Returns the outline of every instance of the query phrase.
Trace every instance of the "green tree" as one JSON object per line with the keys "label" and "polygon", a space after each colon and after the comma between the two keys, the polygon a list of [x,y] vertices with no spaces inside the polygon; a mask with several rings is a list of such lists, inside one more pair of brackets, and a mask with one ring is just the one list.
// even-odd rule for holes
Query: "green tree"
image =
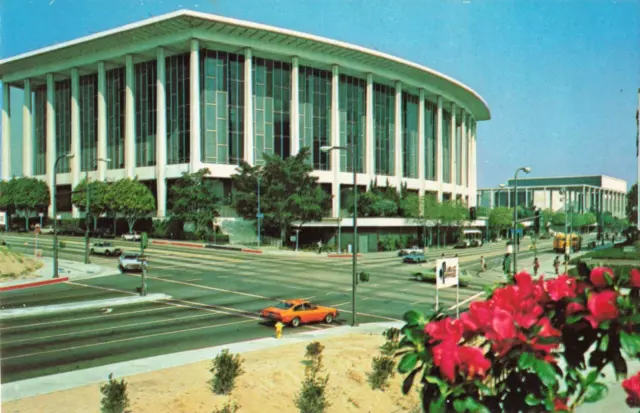
{"label": "green tree", "polygon": [[440,224],[440,204],[437,200],[436,196],[432,194],[428,194],[421,197],[417,195],[414,194],[408,195],[404,202],[405,216],[409,217],[414,222],[421,225],[425,229],[429,226],[429,239],[432,239],[433,224]]}
{"label": "green tree", "polygon": [[[11,180],[7,181],[0,181],[0,210],[5,211],[7,214],[8,220],[16,212],[15,195],[14,197],[15,192],[16,178],[12,178]],[[9,221],[5,224],[9,227]]]}
{"label": "green tree", "polygon": [[586,219],[584,215],[582,214],[575,213],[571,214],[571,225],[574,231],[575,230],[577,229],[581,230],[585,227],[586,223]]}
{"label": "green tree", "polygon": [[171,188],[171,196],[173,203],[171,210],[172,218],[178,219],[187,222],[193,222],[195,225],[195,232],[201,236],[206,235],[213,227],[213,221],[219,214],[219,205],[221,198],[216,193],[213,179],[206,177],[210,175],[209,169],[204,168],[194,173],[183,173],[182,177],[176,181],[175,185]]}
{"label": "green tree", "polygon": [[566,215],[563,211],[558,211],[553,214],[551,222],[553,226],[564,226],[565,224]]}
{"label": "green tree", "polygon": [[595,214],[591,212],[586,212],[584,215],[584,225],[588,227],[589,227],[597,223],[597,218]]}
{"label": "green tree", "polygon": [[637,224],[638,220],[638,182],[632,186],[627,195],[626,215],[628,220],[631,224]]}
{"label": "green tree", "polygon": [[21,211],[26,218],[25,223],[27,230],[29,227],[29,218],[38,211],[44,209],[50,204],[51,200],[48,186],[45,182],[34,178],[22,177],[16,179],[11,188],[12,196],[16,211]]}
{"label": "green tree", "polygon": [[491,212],[489,219],[489,226],[494,234],[501,234],[505,230],[509,228],[513,223],[512,209],[505,207],[495,207]]}
{"label": "green tree", "polygon": [[255,220],[257,211],[257,196],[258,178],[260,175],[260,195],[261,211],[264,215],[263,224],[266,233],[278,233],[284,244],[292,222],[298,220],[302,222],[319,221],[330,207],[330,197],[322,189],[318,182],[318,178],[311,175],[313,168],[308,161],[310,154],[310,148],[303,148],[299,153],[284,160],[276,155],[264,154],[264,164],[260,166],[251,166],[244,162],[238,167],[236,174],[232,175],[232,179],[236,195],[234,200],[236,211],[246,219]]}
{"label": "green tree", "polygon": [[438,213],[439,223],[445,226],[445,230],[444,234],[446,240],[446,235],[449,227],[456,227],[456,230],[461,233],[464,221],[468,219],[468,209],[462,202],[450,200],[441,203],[438,209]]}
{"label": "green tree", "polygon": [[150,213],[155,210],[155,200],[152,193],[148,187],[136,179],[124,178],[110,185],[105,197],[105,202],[110,205],[113,211],[124,216],[127,221],[129,227],[129,231],[133,233],[133,228],[137,220],[146,216]]}
{"label": "green tree", "polygon": [[[92,218],[94,230],[97,225],[97,218],[101,215],[108,212],[108,205],[106,202],[105,197],[109,190],[108,183],[101,181],[90,181],[88,186],[89,190],[90,210],[87,216]],[[86,206],[87,184],[86,180],[84,179],[73,188],[72,199],[72,204],[81,211],[85,212]]]}

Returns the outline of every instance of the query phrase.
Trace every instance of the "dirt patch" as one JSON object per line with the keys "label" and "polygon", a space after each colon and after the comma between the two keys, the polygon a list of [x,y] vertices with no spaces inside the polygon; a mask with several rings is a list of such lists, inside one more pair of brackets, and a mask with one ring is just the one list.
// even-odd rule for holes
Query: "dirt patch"
{"label": "dirt patch", "polygon": [[[240,406],[238,413],[297,413],[294,401],[304,376],[304,357],[306,342],[242,354],[245,373],[239,377],[232,396],[216,396],[208,389],[207,382],[211,376],[209,369],[212,362],[206,361],[125,378],[128,383],[128,391],[131,402],[131,411],[137,413],[209,413],[230,399],[237,401]],[[367,375],[371,370],[371,359],[379,353],[379,347],[385,341],[381,335],[351,335],[318,340],[325,346],[324,355],[325,374],[329,374],[328,388],[331,404],[327,413],[389,413],[414,412],[419,403],[419,394],[415,388],[406,396],[401,393],[402,376],[397,373],[386,391],[373,390],[368,386]],[[37,413],[45,411],[49,413],[77,413],[98,412],[100,408],[100,385],[96,384],[1,404],[2,411],[9,413]]]}
{"label": "dirt patch", "polygon": [[19,279],[33,278],[38,276],[36,271],[42,267],[43,263],[34,259],[25,256],[19,253],[11,251],[5,247],[0,247],[0,281],[5,281]]}

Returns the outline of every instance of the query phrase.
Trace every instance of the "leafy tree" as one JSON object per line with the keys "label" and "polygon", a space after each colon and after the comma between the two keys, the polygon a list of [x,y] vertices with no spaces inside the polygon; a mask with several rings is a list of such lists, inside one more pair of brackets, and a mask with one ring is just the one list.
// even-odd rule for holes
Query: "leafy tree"
{"label": "leafy tree", "polygon": [[[411,217],[413,221],[425,228],[427,227],[428,223],[432,222],[436,224],[440,224],[440,204],[437,200],[436,196],[432,194],[428,194],[421,197],[414,195],[409,195],[405,200],[405,216]],[[429,224],[429,239],[432,239],[433,226]]]}
{"label": "leafy tree", "polygon": [[573,229],[583,229],[583,228],[586,224],[586,220],[584,215],[575,213],[571,215],[571,225]]}
{"label": "leafy tree", "polygon": [[637,224],[638,220],[638,197],[637,199],[638,193],[638,182],[632,186],[627,195],[626,215],[629,222],[633,224]]}
{"label": "leafy tree", "polygon": [[26,219],[25,223],[27,230],[29,227],[29,218],[36,212],[45,208],[50,204],[51,200],[48,186],[45,182],[35,178],[21,177],[16,179],[11,188],[13,201],[15,206],[16,211],[22,211]]}
{"label": "leafy tree", "polygon": [[[0,181],[0,209],[7,212],[7,215],[9,218],[16,212],[15,195],[16,178],[14,178],[8,181]],[[7,221],[6,226],[10,225]]]}
{"label": "leafy tree", "polygon": [[479,206],[476,209],[477,218],[478,217],[489,217],[491,212],[491,209],[487,207]]}
{"label": "leafy tree", "polygon": [[591,226],[597,223],[597,218],[595,214],[591,212],[588,212],[584,214],[584,225],[587,226]]}
{"label": "leafy tree", "polygon": [[[97,218],[104,213],[108,213],[108,205],[105,198],[109,190],[108,183],[101,181],[90,181],[88,186],[90,194],[89,193],[90,203],[90,210],[87,216],[92,217],[94,230],[97,224]],[[86,180],[84,179],[79,183],[77,184],[73,191],[72,198],[72,204],[81,211],[85,212],[86,206],[87,184]]]}
{"label": "leafy tree", "polygon": [[[442,203],[438,209],[440,221],[447,227],[451,226],[455,226],[460,233],[462,230],[462,225],[467,218],[468,220],[468,208],[460,201],[449,200]],[[445,227],[445,240],[447,231]]]}
{"label": "leafy tree", "polygon": [[495,207],[491,212],[489,219],[489,226],[493,232],[499,234],[503,231],[509,228],[513,224],[512,209],[505,207]]}
{"label": "leafy tree", "polygon": [[184,173],[182,176],[171,189],[171,196],[173,200],[173,205],[171,210],[172,218],[194,223],[197,234],[203,235],[209,232],[213,227],[213,221],[219,214],[218,208],[221,198],[215,194],[214,180],[206,177],[211,174],[208,169],[204,168],[194,173]]}
{"label": "leafy tree", "polygon": [[132,232],[136,221],[144,217],[155,210],[155,200],[152,193],[147,186],[136,180],[126,178],[118,181],[110,185],[105,197],[105,202],[111,205],[112,210],[123,215],[127,221],[129,227],[129,231]]}
{"label": "leafy tree", "polygon": [[551,223],[555,226],[563,226],[565,225],[566,215],[564,212],[560,211],[553,214]]}
{"label": "leafy tree", "polygon": [[324,214],[330,207],[330,196],[325,193],[317,182],[318,178],[311,175],[313,169],[308,160],[310,153],[310,148],[303,148],[299,153],[284,160],[276,155],[265,154],[263,166],[251,166],[244,162],[238,167],[236,174],[232,175],[232,179],[235,191],[235,205],[237,212],[247,219],[255,220],[257,211],[257,195],[258,179],[260,175],[260,193],[261,211],[264,215],[263,221],[265,232],[278,233],[284,243],[291,224],[295,219],[304,222],[321,220]]}

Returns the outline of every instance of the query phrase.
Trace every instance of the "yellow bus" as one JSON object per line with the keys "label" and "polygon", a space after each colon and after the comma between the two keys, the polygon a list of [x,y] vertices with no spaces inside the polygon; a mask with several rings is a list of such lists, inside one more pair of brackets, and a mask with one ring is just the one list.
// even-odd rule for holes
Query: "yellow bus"
{"label": "yellow bus", "polygon": [[[565,253],[565,239],[566,237],[564,233],[557,233],[554,238],[553,245],[554,251],[557,253]],[[571,243],[573,251],[576,252],[581,249],[582,237],[576,234],[572,233],[569,236],[571,240]]]}

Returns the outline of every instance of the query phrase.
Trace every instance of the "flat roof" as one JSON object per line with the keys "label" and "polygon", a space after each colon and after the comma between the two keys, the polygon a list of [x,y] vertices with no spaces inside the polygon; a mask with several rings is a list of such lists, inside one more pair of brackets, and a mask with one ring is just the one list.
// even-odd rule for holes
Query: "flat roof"
{"label": "flat roof", "polygon": [[4,83],[20,82],[27,78],[36,78],[60,71],[67,71],[74,67],[80,70],[94,71],[97,60],[120,65],[125,54],[133,54],[136,59],[143,61],[155,58],[155,47],[166,46],[171,50],[189,50],[189,39],[202,39],[204,44],[222,45],[253,48],[258,52],[262,51],[295,56],[315,63],[320,55],[329,64],[333,64],[365,74],[367,70],[373,74],[392,80],[400,78],[409,79],[408,86],[423,88],[429,93],[440,95],[466,109],[479,121],[491,119],[491,115],[487,104],[479,94],[465,84],[432,69],[394,56],[358,46],[313,35],[191,10],[180,10],[155,17],[0,60],[0,79]]}

